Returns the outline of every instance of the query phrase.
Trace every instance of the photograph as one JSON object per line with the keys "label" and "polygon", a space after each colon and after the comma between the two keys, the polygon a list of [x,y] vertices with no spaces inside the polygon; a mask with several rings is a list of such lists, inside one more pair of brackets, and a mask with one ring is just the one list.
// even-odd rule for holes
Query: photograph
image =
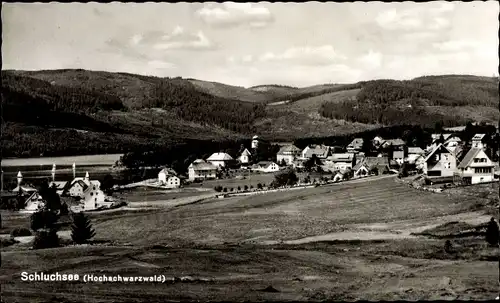
{"label": "photograph", "polygon": [[179,302],[259,302],[500,300],[500,145],[499,2],[489,1],[371,2],[111,2],[107,3],[5,2],[1,4],[2,34],[1,102],[0,301],[44,303]]}

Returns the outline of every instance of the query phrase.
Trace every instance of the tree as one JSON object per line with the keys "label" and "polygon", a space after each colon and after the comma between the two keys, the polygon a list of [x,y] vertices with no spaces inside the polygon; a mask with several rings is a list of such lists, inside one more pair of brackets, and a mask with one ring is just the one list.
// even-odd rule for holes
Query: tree
{"label": "tree", "polygon": [[48,229],[53,228],[58,219],[58,216],[53,212],[49,210],[45,209],[42,210],[34,213],[30,216],[30,226],[33,231],[36,231],[40,229]]}
{"label": "tree", "polygon": [[298,182],[298,178],[294,170],[289,170],[277,174],[275,175],[275,179],[273,182],[274,187],[288,186],[296,184]]}
{"label": "tree", "polygon": [[241,191],[241,187],[239,185],[237,189],[239,191]]}
{"label": "tree", "polygon": [[16,210],[24,209],[25,205],[24,191],[23,191],[22,187],[19,187],[19,190],[16,196],[16,202],[14,208]]}
{"label": "tree", "polygon": [[95,236],[95,231],[92,227],[91,221],[82,213],[74,213],[72,219],[73,217],[73,223],[71,227],[72,232],[71,235],[72,240],[78,244],[88,243],[86,242]]}
{"label": "tree", "polygon": [[264,186],[260,183],[258,183],[257,186],[258,189],[262,189],[263,187]]}
{"label": "tree", "polygon": [[59,246],[59,238],[57,234],[57,230],[53,228],[52,229],[46,230],[41,230],[37,232],[36,233],[33,243],[33,249],[40,249],[51,248]]}
{"label": "tree", "polygon": [[500,233],[498,224],[497,223],[494,218],[491,218],[490,222],[488,224],[485,237],[486,241],[492,246],[497,246],[499,242],[499,233]]}
{"label": "tree", "polygon": [[245,192],[246,191],[247,191],[249,187],[246,185],[244,187]]}
{"label": "tree", "polygon": [[103,191],[108,191],[112,189],[115,184],[115,181],[112,175],[108,174],[103,178],[103,180],[100,187]]}
{"label": "tree", "polygon": [[60,210],[61,206],[61,202],[60,197],[55,186],[55,183],[53,186],[49,187],[49,185],[47,181],[41,183],[39,190],[39,193],[44,201],[46,203],[45,204],[44,208],[50,211],[55,211]]}
{"label": "tree", "polygon": [[304,162],[304,169],[309,172],[310,172],[319,165],[321,165],[322,164],[320,159],[318,158],[316,154],[313,154],[309,159]]}
{"label": "tree", "polygon": [[227,188],[225,186],[223,189],[224,194],[225,193],[227,192]]}

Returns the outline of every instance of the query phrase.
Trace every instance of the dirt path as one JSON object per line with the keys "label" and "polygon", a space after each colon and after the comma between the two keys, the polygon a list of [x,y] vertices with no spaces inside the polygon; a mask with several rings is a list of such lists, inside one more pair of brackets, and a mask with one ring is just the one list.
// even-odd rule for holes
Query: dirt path
{"label": "dirt path", "polygon": [[[473,225],[478,225],[489,221],[490,217],[482,212],[469,212],[465,213],[435,217],[428,220],[409,220],[397,221],[389,223],[361,224],[346,226],[346,229],[353,229],[348,231],[337,232],[303,238],[294,240],[282,241],[261,241],[260,243],[265,245],[286,244],[302,244],[314,242],[328,241],[341,240],[339,241],[359,240],[363,241],[378,240],[389,240],[415,238],[420,237],[412,235],[414,233],[419,233],[425,230],[433,228],[448,222],[464,222]],[[251,240],[257,240],[255,238]]]}

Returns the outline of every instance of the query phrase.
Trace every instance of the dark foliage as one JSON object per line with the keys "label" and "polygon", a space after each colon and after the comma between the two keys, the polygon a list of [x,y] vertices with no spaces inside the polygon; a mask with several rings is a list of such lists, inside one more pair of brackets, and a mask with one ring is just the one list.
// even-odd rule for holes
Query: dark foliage
{"label": "dark foliage", "polygon": [[49,229],[54,227],[56,222],[58,221],[58,215],[53,212],[45,209],[34,213],[30,216],[30,228],[34,231],[36,231],[40,229]]}
{"label": "dark foliage", "polygon": [[298,182],[298,178],[294,170],[289,170],[282,172],[275,175],[275,178],[271,185],[274,188],[284,186],[289,186],[294,185]]}
{"label": "dark foliage", "polygon": [[70,230],[72,230],[71,237],[75,243],[80,244],[86,243],[95,236],[95,231],[92,227],[91,221],[82,213],[77,213],[72,215],[73,223]]}
{"label": "dark foliage", "polygon": [[30,236],[32,235],[30,230],[26,228],[16,228],[12,230],[10,234],[11,237],[19,237]]}
{"label": "dark foliage", "polygon": [[41,249],[58,247],[59,245],[59,238],[57,234],[57,230],[55,229],[51,229],[47,230],[43,230],[37,231],[33,242],[33,249]]}
{"label": "dark foliage", "polygon": [[496,222],[493,217],[488,224],[487,227],[485,238],[489,245],[493,246],[497,246],[499,242],[500,232],[499,227],[497,222]]}

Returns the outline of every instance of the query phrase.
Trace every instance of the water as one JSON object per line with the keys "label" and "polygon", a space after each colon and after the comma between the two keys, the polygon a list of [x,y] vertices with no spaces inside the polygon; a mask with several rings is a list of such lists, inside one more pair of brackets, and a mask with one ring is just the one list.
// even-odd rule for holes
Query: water
{"label": "water", "polygon": [[55,181],[69,181],[73,180],[73,173],[72,166],[74,162],[76,166],[75,177],[84,177],[87,171],[91,177],[89,179],[102,181],[106,175],[110,175],[115,179],[117,184],[125,184],[131,182],[136,182],[144,179],[157,177],[158,170],[121,170],[113,169],[113,166],[122,154],[114,154],[112,155],[101,155],[81,156],[59,157],[29,158],[23,159],[4,159],[1,163],[3,174],[4,190],[12,189],[17,185],[17,174],[20,170],[23,176],[23,180],[27,182],[36,182],[45,179],[52,180],[52,165],[56,163]]}

